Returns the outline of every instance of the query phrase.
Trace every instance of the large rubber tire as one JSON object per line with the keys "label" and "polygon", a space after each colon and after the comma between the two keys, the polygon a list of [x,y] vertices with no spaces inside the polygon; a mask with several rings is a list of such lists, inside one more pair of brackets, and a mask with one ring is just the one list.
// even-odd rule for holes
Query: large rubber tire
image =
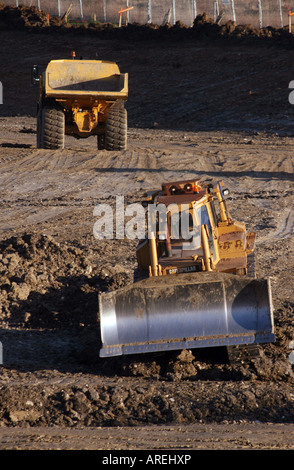
{"label": "large rubber tire", "polygon": [[120,100],[113,105],[111,107],[108,112],[106,124],[105,141],[105,150],[116,151],[125,150],[127,147],[127,112],[124,106],[124,102]]}
{"label": "large rubber tire", "polygon": [[[37,145],[39,144],[39,148],[52,149],[64,149],[65,131],[65,117],[64,113],[60,108],[48,106],[45,106],[42,110],[40,118],[41,120],[39,126],[40,126],[39,137],[37,137]],[[37,133],[38,136],[38,130]]]}

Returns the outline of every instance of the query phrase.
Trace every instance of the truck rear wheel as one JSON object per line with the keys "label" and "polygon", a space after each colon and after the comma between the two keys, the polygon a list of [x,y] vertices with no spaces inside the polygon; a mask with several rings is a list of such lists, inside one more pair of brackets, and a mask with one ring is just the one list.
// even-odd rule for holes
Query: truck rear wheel
{"label": "truck rear wheel", "polygon": [[111,107],[108,112],[106,124],[105,141],[105,149],[114,151],[125,150],[127,147],[127,112],[124,106],[124,102],[120,100],[113,105]]}
{"label": "truck rear wheel", "polygon": [[64,148],[65,124],[65,117],[64,113],[61,109],[54,107],[49,106],[45,106],[42,111],[41,115],[39,117],[37,133],[37,144],[39,148],[52,149],[60,149]]}

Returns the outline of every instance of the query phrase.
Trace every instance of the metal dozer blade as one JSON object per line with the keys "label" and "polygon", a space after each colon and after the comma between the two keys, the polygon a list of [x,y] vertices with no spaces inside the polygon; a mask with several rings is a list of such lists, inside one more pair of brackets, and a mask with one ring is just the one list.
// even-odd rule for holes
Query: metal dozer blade
{"label": "metal dozer blade", "polygon": [[274,341],[273,310],[272,306],[270,281],[266,279],[257,279],[225,273],[210,273],[179,274],[175,276],[164,276],[152,277],[112,292],[104,293],[99,296],[100,325],[102,344],[99,357],[144,353],[148,352],[221,346],[242,345],[265,343]]}

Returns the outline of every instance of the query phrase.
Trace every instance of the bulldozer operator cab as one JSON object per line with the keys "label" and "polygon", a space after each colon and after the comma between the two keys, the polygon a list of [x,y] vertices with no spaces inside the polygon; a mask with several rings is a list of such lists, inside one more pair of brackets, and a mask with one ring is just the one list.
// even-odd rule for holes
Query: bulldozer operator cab
{"label": "bulldozer operator cab", "polygon": [[179,250],[186,251],[192,250],[194,252],[202,249],[201,240],[201,225],[204,224],[209,226],[210,234],[211,232],[211,226],[207,210],[205,206],[196,208],[196,207],[187,210],[183,209],[178,213],[174,213],[170,215],[170,222],[171,230],[170,228],[171,238],[170,236],[173,257],[179,255]]}
{"label": "bulldozer operator cab", "polygon": [[[216,260],[216,248],[213,236],[217,223],[214,212],[210,209],[214,202],[212,201],[202,205],[193,204],[191,208],[185,209],[183,205],[179,212],[172,213],[168,218],[170,221],[170,242],[167,235],[161,236],[166,246],[159,258],[159,263],[163,266],[167,263],[179,261],[186,262],[190,260],[194,262],[198,259],[203,259],[204,255],[203,247],[203,243],[201,231],[201,226],[205,226],[209,248],[215,262]],[[197,269],[194,266],[194,270],[200,270],[200,264]],[[193,269],[181,269],[189,271]],[[166,248],[170,245],[170,249]],[[169,270],[169,274],[173,273]]]}
{"label": "bulldozer operator cab", "polygon": [[[160,215],[157,220],[158,250],[158,262],[162,267],[165,274],[172,274],[177,272],[194,271],[204,270],[203,261],[205,257],[204,242],[204,236],[213,262],[217,262],[217,239],[216,230],[218,221],[218,217],[215,208],[213,197],[209,190],[201,188],[198,184],[195,191],[191,191],[192,184],[186,183],[183,188],[183,184],[175,190],[174,188],[168,189],[163,186],[163,194],[157,196],[155,200],[158,208],[160,204],[164,204],[166,211],[166,224],[163,229],[160,229]],[[172,263],[173,268],[169,267]]]}

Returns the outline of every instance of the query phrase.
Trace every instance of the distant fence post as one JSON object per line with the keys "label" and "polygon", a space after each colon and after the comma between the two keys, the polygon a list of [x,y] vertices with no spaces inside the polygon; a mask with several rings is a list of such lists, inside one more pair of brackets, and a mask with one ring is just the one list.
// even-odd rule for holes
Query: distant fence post
{"label": "distant fence post", "polygon": [[232,7],[233,21],[236,22],[236,18],[235,7],[234,0],[232,0]]}
{"label": "distant fence post", "polygon": [[216,22],[217,19],[219,15],[219,7],[218,0],[216,0],[214,3],[214,21]]}
{"label": "distant fence post", "polygon": [[279,0],[279,8],[280,16],[281,26],[283,29],[284,24],[283,26],[283,20],[282,5],[281,0]]}
{"label": "distant fence post", "polygon": [[[130,16],[130,12],[129,9],[126,14],[127,15],[126,24],[130,23],[129,22]],[[128,10],[129,5],[129,0],[126,0],[126,7]]]}
{"label": "distant fence post", "polygon": [[106,21],[107,16],[106,11],[106,0],[103,0],[103,8],[104,20],[105,24],[107,20]]}
{"label": "distant fence post", "polygon": [[173,22],[175,25],[176,21],[176,9],[175,0],[173,0]]}
{"label": "distant fence post", "polygon": [[[233,0],[209,0],[211,1],[201,2],[213,6],[213,13],[214,19],[217,19],[224,7],[227,14],[230,13],[234,22],[237,22],[236,14],[240,15],[238,2],[242,4],[248,3],[238,0],[237,3]],[[171,21],[174,25],[177,20],[181,20],[182,9],[180,4],[185,3],[183,2],[176,3],[176,0],[169,0],[165,2],[162,0],[162,4],[170,7],[171,15]],[[286,3],[281,0],[275,0],[276,2],[272,10],[275,10],[277,17],[275,21],[276,26],[280,25],[281,28],[287,25],[286,15],[284,20],[284,16],[283,5]],[[197,0],[187,0],[188,17],[192,17],[191,25],[193,25],[194,21],[197,16],[199,7],[199,1],[197,4]],[[267,15],[267,4],[261,0],[255,0],[255,9],[258,5],[258,15],[259,27],[263,29],[263,13]],[[45,5],[44,1],[38,0],[25,0],[22,2],[19,0],[15,0],[15,4],[17,8],[21,3],[28,4],[36,3],[35,4],[39,10]],[[147,0],[147,22],[152,24],[153,18],[153,12],[152,8],[157,5],[151,0]],[[83,0],[78,0],[77,5],[80,10],[81,19],[84,19],[84,14],[83,7],[88,5],[89,1],[84,3]],[[101,0],[101,9],[103,8],[104,23],[107,21],[107,0]],[[60,18],[62,14],[62,10],[67,2],[62,2],[62,0],[57,0],[58,15]],[[253,13],[247,12],[247,18],[244,20],[249,23],[254,18]],[[134,2],[131,0],[122,0],[121,4],[125,3],[127,8]],[[130,13],[127,11],[127,25],[130,20]],[[145,1],[139,3],[145,3],[141,8],[146,9]],[[56,12],[56,2],[53,7]],[[176,10],[179,5],[179,11]],[[54,15],[54,11],[50,12]],[[177,13],[179,16],[177,19]]]}
{"label": "distant fence post", "polygon": [[262,5],[261,0],[258,0],[259,14],[259,18],[260,28],[262,28]]}
{"label": "distant fence post", "polygon": [[147,17],[147,23],[152,23],[152,5],[151,0],[148,0],[148,4]]}
{"label": "distant fence post", "polygon": [[195,18],[197,17],[197,9],[196,0],[191,0],[191,17],[192,15],[191,22],[191,26],[193,26]]}

